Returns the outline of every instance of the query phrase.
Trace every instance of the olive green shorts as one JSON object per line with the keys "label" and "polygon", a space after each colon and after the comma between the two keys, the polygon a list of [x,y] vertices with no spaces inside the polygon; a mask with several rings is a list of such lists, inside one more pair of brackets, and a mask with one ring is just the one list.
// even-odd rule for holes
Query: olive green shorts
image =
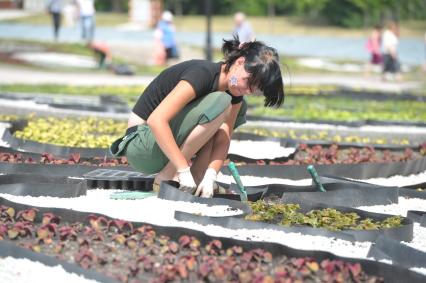
{"label": "olive green shorts", "polygon": [[[153,174],[162,170],[169,161],[167,157],[159,147],[151,130],[147,124],[138,125],[136,130],[116,140],[109,148],[114,157],[126,156],[131,167],[145,174]],[[196,126],[207,123],[213,120],[226,110],[231,104],[231,96],[223,92],[214,92],[193,101],[184,107],[170,122],[171,129],[176,142],[179,147],[182,145],[186,138]],[[247,105],[244,99],[234,126],[235,129],[246,122],[246,116]]]}

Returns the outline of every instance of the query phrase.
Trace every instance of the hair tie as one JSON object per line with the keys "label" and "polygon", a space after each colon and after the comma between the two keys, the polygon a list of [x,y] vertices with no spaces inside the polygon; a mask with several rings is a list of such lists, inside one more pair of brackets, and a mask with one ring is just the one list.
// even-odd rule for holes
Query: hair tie
{"label": "hair tie", "polygon": [[255,42],[255,39],[252,40],[243,42],[240,43],[238,49],[242,49],[244,46],[245,45],[249,43],[251,43]]}

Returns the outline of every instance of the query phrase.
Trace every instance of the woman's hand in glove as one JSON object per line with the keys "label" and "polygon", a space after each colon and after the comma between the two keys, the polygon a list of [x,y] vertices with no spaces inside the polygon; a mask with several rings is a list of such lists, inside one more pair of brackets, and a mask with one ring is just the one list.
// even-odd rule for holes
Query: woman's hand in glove
{"label": "woman's hand in glove", "polygon": [[179,189],[185,192],[192,194],[196,191],[197,186],[194,180],[190,170],[190,167],[189,166],[185,168],[177,171],[178,175],[178,178],[180,185]]}
{"label": "woman's hand in glove", "polygon": [[199,185],[195,193],[195,196],[200,196],[205,198],[209,198],[213,197],[214,189],[218,187],[216,183],[217,175],[216,171],[212,168],[208,168],[206,171],[203,179]]}

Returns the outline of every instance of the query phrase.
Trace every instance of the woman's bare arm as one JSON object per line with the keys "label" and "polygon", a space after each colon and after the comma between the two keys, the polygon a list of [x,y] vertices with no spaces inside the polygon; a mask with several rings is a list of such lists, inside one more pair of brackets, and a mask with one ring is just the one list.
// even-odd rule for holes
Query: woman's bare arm
{"label": "woman's bare arm", "polygon": [[181,80],[176,86],[164,99],[151,114],[148,119],[147,122],[153,133],[160,148],[176,168],[178,170],[188,167],[188,163],[179,148],[175,140],[171,129],[168,122],[174,117],[192,100],[196,97],[193,87],[186,81]]}

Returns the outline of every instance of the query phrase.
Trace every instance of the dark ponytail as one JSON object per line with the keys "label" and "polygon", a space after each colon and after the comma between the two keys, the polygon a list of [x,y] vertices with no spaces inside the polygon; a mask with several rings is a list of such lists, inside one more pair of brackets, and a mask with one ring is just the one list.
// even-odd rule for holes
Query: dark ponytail
{"label": "dark ponytail", "polygon": [[264,43],[259,41],[245,42],[241,44],[238,37],[234,35],[234,38],[230,40],[223,40],[222,51],[225,62],[225,72],[228,72],[237,59],[241,57],[245,57],[245,63],[244,68],[250,75],[248,83],[251,88],[258,88],[262,91],[265,98],[264,101],[264,106],[269,107],[273,106],[277,107],[281,106],[284,101],[284,87],[280,68],[278,52],[273,48],[265,45]]}

